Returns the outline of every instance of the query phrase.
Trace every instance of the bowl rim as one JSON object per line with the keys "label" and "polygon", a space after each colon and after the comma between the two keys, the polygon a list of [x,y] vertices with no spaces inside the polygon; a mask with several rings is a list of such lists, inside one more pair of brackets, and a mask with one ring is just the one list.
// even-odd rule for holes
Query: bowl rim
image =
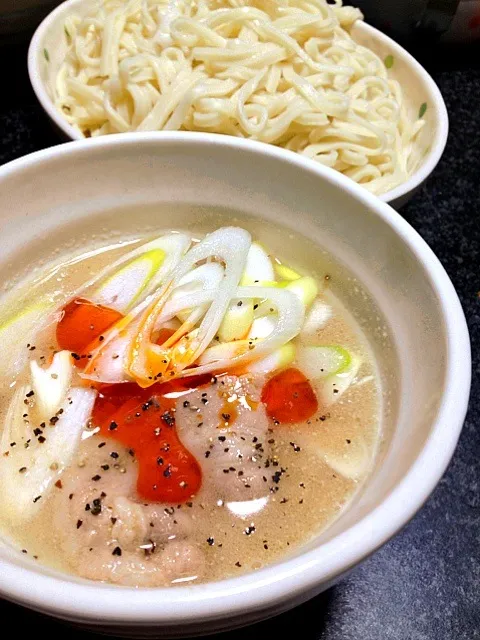
{"label": "bowl rim", "polygon": [[424,503],[442,476],[453,454],[467,410],[471,376],[470,342],[464,313],[452,283],[440,262],[421,236],[392,208],[346,177],[319,164],[308,162],[298,154],[286,154],[276,147],[248,140],[206,133],[159,132],[119,134],[67,143],[30,154],[0,167],[0,188],[11,177],[39,165],[73,160],[77,157],[117,153],[132,147],[139,151],[171,145],[196,151],[229,148],[231,152],[266,156],[273,164],[280,163],[305,172],[349,194],[397,234],[414,255],[436,294],[445,327],[447,356],[444,392],[437,416],[432,421],[432,430],[422,449],[405,475],[384,500],[357,523],[317,548],[248,574],[216,582],[175,588],[136,589],[88,582],[71,582],[68,576],[58,577],[39,573],[35,567],[20,567],[7,560],[0,560],[0,596],[31,608],[72,620],[121,624],[155,624],[175,625],[218,619],[260,610],[288,601],[337,577],[371,554],[402,528]]}
{"label": "bowl rim", "polygon": [[[400,206],[404,203],[403,199],[423,183],[436,167],[444,151],[448,139],[449,121],[447,109],[442,95],[437,85],[431,76],[421,64],[406,50],[394,40],[379,30],[362,20],[356,22],[355,28],[389,47],[393,54],[411,66],[412,70],[421,80],[431,98],[431,104],[428,108],[435,109],[437,124],[434,130],[432,140],[429,151],[423,163],[406,181],[394,188],[382,194],[377,195],[382,201],[391,203],[398,200]],[[33,90],[42,107],[49,117],[64,134],[72,140],[80,140],[85,139],[76,129],[67,122],[56,108],[46,90],[39,71],[39,64],[43,50],[43,41],[46,33],[52,24],[72,7],[80,4],[84,0],[65,0],[44,18],[36,30],[30,42],[28,53],[28,73]],[[284,153],[296,153],[285,149]],[[318,164],[314,160],[308,159],[313,164]]]}

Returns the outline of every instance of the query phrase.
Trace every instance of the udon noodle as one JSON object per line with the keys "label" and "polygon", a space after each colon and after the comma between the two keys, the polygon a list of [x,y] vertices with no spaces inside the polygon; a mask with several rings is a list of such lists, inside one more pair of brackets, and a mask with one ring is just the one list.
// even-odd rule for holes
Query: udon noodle
{"label": "udon noodle", "polygon": [[178,130],[214,132],[257,140],[290,149],[339,171],[379,195],[404,182],[420,162],[414,141],[425,120],[410,117],[399,82],[389,77],[385,63],[372,51],[356,43],[349,32],[361,15],[360,10],[342,6],[341,0],[329,5],[326,0],[106,0],[93,2],[84,16],[69,16],[64,27],[69,49],[56,77],[55,102],[68,121],[86,137],[127,131]]}

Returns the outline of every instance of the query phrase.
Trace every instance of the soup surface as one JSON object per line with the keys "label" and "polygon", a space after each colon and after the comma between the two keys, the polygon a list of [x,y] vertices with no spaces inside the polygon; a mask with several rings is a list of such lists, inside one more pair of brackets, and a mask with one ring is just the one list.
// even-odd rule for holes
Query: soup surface
{"label": "soup surface", "polygon": [[330,524],[349,503],[372,466],[380,436],[381,394],[377,368],[363,333],[336,294],[337,283],[320,260],[312,262],[306,239],[295,237],[295,263],[284,263],[282,254],[240,227],[211,227],[193,235],[181,229],[156,230],[143,237],[127,236],[108,242],[97,236],[81,253],[62,249],[54,261],[12,288],[1,309],[0,331],[3,344],[8,344],[8,356],[1,364],[1,524],[6,537],[36,560],[81,577],[132,586],[160,586],[221,579],[259,568],[289,553]]}

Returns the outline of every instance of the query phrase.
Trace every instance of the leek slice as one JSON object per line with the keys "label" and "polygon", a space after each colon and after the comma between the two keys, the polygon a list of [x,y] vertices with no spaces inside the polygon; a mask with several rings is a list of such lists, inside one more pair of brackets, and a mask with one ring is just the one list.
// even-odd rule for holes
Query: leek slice
{"label": "leek slice", "polygon": [[[251,244],[251,237],[245,230],[233,227],[226,227],[209,234],[199,243],[191,248],[156,293],[150,298],[141,303],[113,327],[105,333],[103,342],[93,352],[81,377],[100,381],[123,382],[133,379],[142,386],[149,386],[168,371],[169,377],[176,376],[186,367],[194,363],[211,342],[218,330],[229,305],[235,293],[245,267],[247,255]],[[152,335],[161,322],[168,319],[164,314],[172,292],[185,276],[200,263],[213,259],[225,265],[223,278],[213,292],[202,291],[191,294],[191,301],[183,309],[193,309],[192,313],[197,312],[193,297],[207,294],[214,296],[199,326],[195,330],[190,317],[162,348],[152,342]],[[114,354],[122,365],[122,370],[111,371]]]}
{"label": "leek slice", "polygon": [[297,336],[300,331],[304,318],[304,307],[296,295],[285,289],[257,287],[238,287],[237,296],[242,299],[247,298],[264,298],[269,296],[278,314],[274,329],[266,338],[259,340],[238,341],[226,344],[235,345],[239,349],[239,343],[245,342],[249,345],[248,350],[243,353],[229,354],[225,356],[221,354],[216,361],[183,371],[182,376],[208,373],[216,371],[233,369],[239,366],[246,366],[255,361],[262,359]]}
{"label": "leek slice", "polygon": [[274,267],[276,273],[280,280],[290,281],[294,281],[300,279],[301,275],[289,267],[283,264],[276,263]]}
{"label": "leek slice", "polygon": [[297,295],[307,309],[312,304],[319,292],[318,284],[316,280],[308,275],[288,283],[285,288],[290,291],[291,291]]}
{"label": "leek slice", "polygon": [[269,315],[262,316],[255,318],[252,324],[248,335],[248,339],[252,340],[256,340],[264,338],[271,334],[275,327],[277,320],[277,314],[271,314]]}
{"label": "leek slice", "polygon": [[245,268],[241,281],[242,286],[250,286],[255,284],[259,284],[263,282],[275,282],[275,277],[274,268],[266,250],[257,242],[253,242],[248,252]]}
{"label": "leek slice", "polygon": [[[253,308],[254,304],[253,299],[233,299],[226,312],[218,333],[219,337],[222,342],[228,342],[234,340],[240,340],[246,336],[253,321]],[[248,252],[245,268],[241,281],[242,286],[277,286],[275,279],[275,275],[272,263],[265,249],[258,242],[253,242]]]}
{"label": "leek slice", "polygon": [[39,442],[33,432],[34,428],[28,406],[24,402],[29,387],[23,386],[16,391],[8,410],[1,439],[0,478],[1,487],[0,500],[2,511],[16,524],[31,519],[45,502],[48,492],[62,472],[72,461],[81,439],[82,432],[91,415],[95,399],[96,393],[90,389],[74,388],[69,391],[63,410],[55,424],[46,426],[43,430],[44,442]]}
{"label": "leek slice", "polygon": [[97,289],[91,294],[90,299],[94,302],[114,309],[125,314],[137,301],[165,260],[165,253],[162,249],[158,248],[148,251],[131,261],[111,276]]}
{"label": "leek slice", "polygon": [[285,368],[295,360],[296,352],[295,346],[290,342],[287,343],[264,358],[254,362],[249,365],[248,369],[250,373],[267,374]]}
{"label": "leek slice", "polygon": [[43,329],[57,321],[59,314],[52,314],[53,304],[48,301],[41,301],[23,309],[18,313],[10,317],[0,328],[0,343],[2,347],[2,374],[14,377],[19,374],[28,361],[29,352],[26,344],[34,344],[36,335]]}
{"label": "leek slice", "polygon": [[297,363],[301,371],[310,379],[323,381],[319,390],[320,398],[324,406],[328,406],[338,401],[355,379],[361,364],[361,359],[340,346],[318,346],[300,347],[297,352]]}
{"label": "leek slice", "polygon": [[297,358],[297,363],[299,367],[306,376],[311,379],[327,378],[329,376],[336,375],[348,369],[351,362],[351,356],[349,352],[342,347],[336,345],[334,346],[316,346],[302,347],[298,349]]}
{"label": "leek slice", "polygon": [[84,285],[76,295],[83,293],[91,300],[111,307],[121,312],[125,313],[159,287],[162,282],[177,266],[191,243],[191,236],[183,233],[171,233],[155,239],[138,247],[120,258],[100,271],[97,275]]}
{"label": "leek slice", "polygon": [[254,304],[252,299],[247,299],[241,300],[237,299],[233,299],[230,304],[226,312],[218,332],[219,339],[223,342],[228,342],[242,339],[247,335],[254,319],[254,312],[253,308]]}
{"label": "leek slice", "polygon": [[197,362],[201,366],[206,365],[220,361],[233,359],[239,357],[248,352],[252,344],[249,340],[237,340],[235,341],[216,344],[206,349],[200,357]]}
{"label": "leek slice", "polygon": [[353,383],[361,365],[361,360],[358,356],[351,354],[350,363],[341,371],[336,374],[326,378],[319,395],[325,407],[337,402]]}
{"label": "leek slice", "polygon": [[[173,291],[170,300],[176,300],[185,295],[200,291],[213,290],[217,288],[221,281],[224,275],[224,268],[218,263],[211,262],[200,266],[194,269],[181,278],[177,286]],[[197,309],[186,309],[181,311],[177,314],[182,323],[188,321],[195,323],[202,318],[208,309],[208,304],[204,304]]]}
{"label": "leek slice", "polygon": [[312,339],[318,340],[318,334],[326,325],[333,315],[333,311],[332,307],[321,299],[315,299],[306,316],[300,335],[301,339],[305,341],[309,341]]}
{"label": "leek slice", "polygon": [[41,421],[45,421],[54,416],[64,402],[71,385],[73,370],[71,355],[68,351],[60,351],[54,355],[52,363],[48,368],[44,369],[40,367],[36,361],[31,361],[30,365],[32,384],[35,395],[36,409]]}

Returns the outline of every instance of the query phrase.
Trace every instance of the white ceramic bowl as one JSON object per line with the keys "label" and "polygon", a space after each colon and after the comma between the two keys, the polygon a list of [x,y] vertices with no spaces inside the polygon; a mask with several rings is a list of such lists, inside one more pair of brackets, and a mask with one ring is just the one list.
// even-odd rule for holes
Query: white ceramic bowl
{"label": "white ceramic bowl", "polygon": [[[417,138],[417,143],[424,156],[421,165],[405,183],[379,196],[384,201],[398,209],[409,200],[434,169],[441,157],[445,147],[448,135],[448,115],[443,98],[435,82],[422,66],[403,48],[381,32],[366,23],[358,21],[352,30],[352,34],[356,41],[374,51],[383,59],[393,54],[394,62],[391,73],[402,85],[413,119],[417,118],[421,104],[428,105],[425,115],[426,125]],[[82,15],[91,4],[85,0],[67,0],[46,17],[37,30],[31,42],[28,59],[29,75],[35,94],[48,116],[61,133],[69,139],[82,139],[82,134],[68,123],[54,104],[56,72],[64,58],[67,47],[64,25],[66,17],[72,14]],[[48,51],[48,61],[45,56],[44,50]]]}
{"label": "white ceramic bowl", "polygon": [[[422,505],[440,479],[454,451],[466,412],[470,382],[470,348],[465,319],[454,288],[440,263],[421,237],[390,207],[342,175],[269,145],[223,136],[184,133],[148,134],[117,135],[65,144],[24,157],[0,168],[0,273],[6,277],[17,259],[35,261],[49,234],[67,224],[90,221],[101,211],[130,207],[133,217],[140,206],[169,203],[168,220],[163,206],[150,222],[160,228],[182,226],[182,206],[221,206],[237,214],[243,212],[285,227],[282,253],[288,258],[293,250],[288,234],[289,229],[312,239],[328,249],[370,294],[386,323],[375,321],[369,337],[384,377],[384,445],[374,471],[356,499],[334,524],[288,557],[256,572],[219,582],[166,589],[136,589],[89,582],[40,565],[5,542],[0,544],[0,596],[48,614],[116,633],[176,637],[233,628],[282,612],[326,589],[400,530]],[[346,304],[365,320],[371,310],[358,307],[358,287],[353,283],[344,290]],[[393,351],[385,348],[384,332],[392,336]]]}

